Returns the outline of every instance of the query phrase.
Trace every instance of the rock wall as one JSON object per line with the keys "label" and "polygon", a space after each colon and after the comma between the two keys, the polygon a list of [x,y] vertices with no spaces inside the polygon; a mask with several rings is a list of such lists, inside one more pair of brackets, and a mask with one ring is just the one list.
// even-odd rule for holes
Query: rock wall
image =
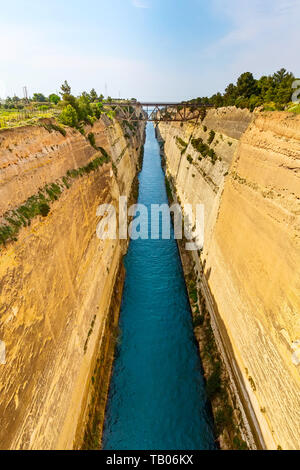
{"label": "rock wall", "polygon": [[[165,142],[165,152],[167,160],[167,173],[173,180],[181,203],[205,203],[205,243],[200,258],[196,253],[196,269],[204,266],[205,282],[210,290],[219,319],[219,329],[224,328],[228,340],[227,351],[234,365],[238,366],[240,376],[265,445],[268,449],[299,449],[300,435],[300,278],[299,274],[300,254],[300,186],[299,182],[300,166],[300,117],[289,113],[260,113],[253,115],[247,112],[229,108],[209,112],[203,123],[193,129],[193,125],[159,124],[159,131]],[[207,142],[210,129],[217,133],[211,145],[219,158],[214,165],[208,157],[198,161],[199,154],[190,143],[183,155],[176,143],[176,135],[189,142],[192,133]],[[191,164],[186,157],[190,154],[192,158]],[[202,126],[208,126],[205,133]]]}
{"label": "rock wall", "polygon": [[[100,204],[111,203],[117,205],[119,195],[129,195],[135,177],[143,139],[143,125],[126,138],[120,125],[103,118],[85,131],[94,133],[97,146],[104,147],[113,161],[76,180],[52,205],[48,216],[34,218],[30,226],[22,229],[17,240],[0,250],[0,338],[6,345],[6,365],[0,365],[0,449],[72,449],[74,445],[79,446],[84,428],[93,373],[101,345],[115,284],[127,243],[116,240],[99,240],[96,235],[97,222],[96,209]],[[18,206],[46,183],[55,181],[69,170],[83,166],[97,156],[97,152],[83,135],[73,129],[66,129],[66,135],[37,126],[33,126],[0,132],[0,213]]]}

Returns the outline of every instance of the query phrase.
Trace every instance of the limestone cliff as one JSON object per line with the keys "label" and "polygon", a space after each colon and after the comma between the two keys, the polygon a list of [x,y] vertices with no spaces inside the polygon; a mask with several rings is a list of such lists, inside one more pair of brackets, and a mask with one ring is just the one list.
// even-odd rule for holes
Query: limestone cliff
{"label": "limestone cliff", "polygon": [[133,132],[127,131],[127,136],[119,124],[104,117],[85,131],[94,135],[95,145],[91,146],[87,138],[78,131],[66,128],[62,133],[53,121],[41,122],[41,126],[32,126],[0,132],[0,215],[17,207],[46,184],[56,181],[70,171],[85,166],[99,155],[98,146],[111,155],[111,161],[74,180],[51,205],[50,213],[45,217],[40,216],[33,219],[30,226],[22,228],[17,240],[0,249],[0,338],[6,345],[6,365],[0,365],[0,449],[72,449],[74,445],[79,446],[82,439],[93,373],[96,363],[100,368],[99,357],[113,292],[126,244],[116,240],[100,241],[96,235],[97,222],[96,209],[100,204],[111,203],[117,205],[119,195],[129,195],[136,175],[144,130],[142,124]]}
{"label": "limestone cliff", "polygon": [[[233,369],[238,369],[238,386],[248,404],[263,446],[268,448],[299,449],[300,435],[300,278],[299,274],[300,254],[300,186],[299,182],[300,162],[300,117],[287,113],[259,113],[252,115],[246,111],[230,109],[210,110],[202,125],[159,124],[160,133],[165,142],[165,151],[167,162],[167,173],[173,181],[180,203],[205,203],[205,240],[202,254],[195,254],[196,270],[204,269],[203,285],[209,288],[211,303],[214,307],[216,326],[221,337]],[[209,147],[215,151],[203,158],[198,150]]]}

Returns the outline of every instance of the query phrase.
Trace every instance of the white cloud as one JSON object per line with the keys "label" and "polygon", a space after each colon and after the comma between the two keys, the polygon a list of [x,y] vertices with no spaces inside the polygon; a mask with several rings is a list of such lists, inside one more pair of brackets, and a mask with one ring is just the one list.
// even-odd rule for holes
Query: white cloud
{"label": "white cloud", "polygon": [[139,8],[150,8],[150,6],[147,0],[132,0],[132,3],[134,7]]}

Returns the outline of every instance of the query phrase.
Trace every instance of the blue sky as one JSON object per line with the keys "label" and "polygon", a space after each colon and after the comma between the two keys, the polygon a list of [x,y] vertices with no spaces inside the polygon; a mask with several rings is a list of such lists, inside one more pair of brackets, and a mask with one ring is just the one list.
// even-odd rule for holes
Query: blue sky
{"label": "blue sky", "polygon": [[0,97],[13,94],[22,95],[22,86],[27,85],[30,94],[39,91],[48,94],[57,90],[65,79],[69,81],[75,94],[95,87],[97,91],[105,94],[106,86],[108,95],[151,100],[180,100],[198,96],[210,95],[217,91],[222,91],[229,82],[234,81],[243,71],[252,71],[256,76],[272,73],[283,66],[300,76],[299,46],[300,42],[300,0],[80,0],[12,0],[1,4],[0,14]]}

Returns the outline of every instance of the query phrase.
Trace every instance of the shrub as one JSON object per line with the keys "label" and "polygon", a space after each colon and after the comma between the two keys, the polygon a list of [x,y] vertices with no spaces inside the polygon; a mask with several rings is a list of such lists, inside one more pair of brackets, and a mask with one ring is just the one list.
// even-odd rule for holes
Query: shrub
{"label": "shrub", "polygon": [[198,293],[196,287],[194,287],[190,289],[189,294],[189,295],[191,299],[194,304],[197,303],[198,299]]}
{"label": "shrub", "polygon": [[204,315],[199,315],[195,316],[195,317],[193,321],[193,325],[195,329],[197,327],[199,326],[203,326],[205,318],[204,319]]}
{"label": "shrub", "polygon": [[88,139],[90,143],[91,146],[95,148],[96,146],[95,135],[93,133],[89,133],[88,135]]}
{"label": "shrub", "polygon": [[179,137],[177,135],[176,140],[177,146],[181,151],[182,156],[185,152],[188,146],[188,143],[184,141]]}
{"label": "shrub", "polygon": [[165,182],[167,194],[169,200],[172,200],[172,192],[170,183],[167,177],[165,177]]}
{"label": "shrub", "polygon": [[226,426],[230,425],[232,422],[233,412],[233,408],[228,404],[227,404],[217,411],[215,418],[215,424],[218,436],[219,435],[220,435]]}
{"label": "shrub", "polygon": [[103,147],[99,147],[99,149],[101,152],[104,158],[108,161],[110,160],[110,156],[109,155]]}
{"label": "shrub", "polygon": [[233,444],[234,450],[248,450],[248,446],[246,442],[237,436],[235,436],[233,440]]}
{"label": "shrub", "polygon": [[5,223],[0,226],[0,245],[4,245],[8,242],[17,240],[17,235],[21,227],[30,225],[31,221],[35,216],[40,215],[46,217],[50,211],[50,207],[49,203],[58,199],[62,192],[64,187],[69,188],[70,186],[70,178],[77,178],[97,169],[110,160],[110,156],[102,149],[104,155],[96,158],[87,165],[78,169],[69,170],[66,175],[59,181],[50,185],[47,185],[36,194],[27,199],[25,203],[15,210],[10,211],[4,214]]}
{"label": "shrub", "polygon": [[298,114],[300,114],[300,104],[293,106],[288,110],[288,111]]}
{"label": "shrub", "polygon": [[71,105],[67,105],[63,110],[60,115],[59,118],[60,122],[65,125],[71,127],[77,127],[78,125],[78,118],[76,110]]}
{"label": "shrub", "polygon": [[209,134],[208,142],[209,146],[213,141],[215,137],[215,135],[216,135],[214,130],[211,130]]}
{"label": "shrub", "polygon": [[65,138],[66,136],[66,130],[60,126],[56,124],[51,123],[51,128],[55,131],[61,133]]}
{"label": "shrub", "polygon": [[214,371],[208,379],[206,385],[206,390],[208,398],[211,399],[221,390],[221,368],[220,363],[216,363]]}
{"label": "shrub", "polygon": [[56,94],[51,94],[49,97],[49,101],[54,104],[57,105],[60,101],[61,100],[60,97]]}
{"label": "shrub", "polygon": [[40,204],[40,214],[44,217],[45,217],[49,214],[50,210],[50,208],[48,204],[47,203],[44,203]]}
{"label": "shrub", "polygon": [[41,105],[43,106],[39,106],[39,110],[42,111],[48,111],[49,110],[49,106],[45,105]]}

